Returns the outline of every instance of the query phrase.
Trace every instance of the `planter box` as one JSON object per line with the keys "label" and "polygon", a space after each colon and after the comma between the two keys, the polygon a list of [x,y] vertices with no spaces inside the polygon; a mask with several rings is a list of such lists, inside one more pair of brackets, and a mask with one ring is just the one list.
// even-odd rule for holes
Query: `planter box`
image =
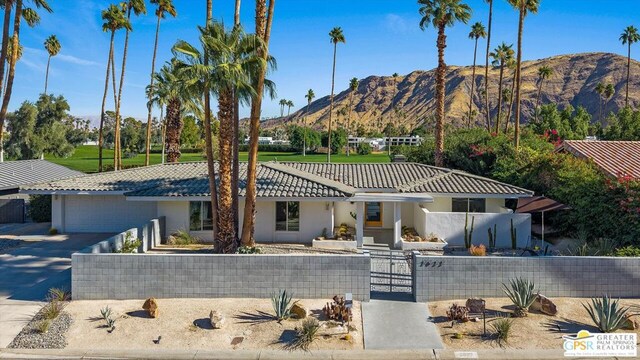
{"label": "planter box", "polygon": [[357,240],[318,240],[314,239],[312,242],[312,247],[318,248],[337,249],[357,249]]}
{"label": "planter box", "polygon": [[420,242],[408,242],[401,239],[401,250],[423,250],[442,251],[444,247],[449,244],[445,241],[441,239],[437,242],[426,242],[428,241]]}

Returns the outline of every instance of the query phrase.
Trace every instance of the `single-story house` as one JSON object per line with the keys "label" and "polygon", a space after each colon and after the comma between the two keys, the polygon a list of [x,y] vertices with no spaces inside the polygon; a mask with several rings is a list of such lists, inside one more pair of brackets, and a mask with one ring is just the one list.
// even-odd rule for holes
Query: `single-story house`
{"label": "single-story house", "polygon": [[640,141],[610,141],[588,140],[566,140],[555,150],[559,152],[566,152],[572,154],[578,158],[592,160],[599,169],[608,176],[616,178],[626,176],[640,180]]}
{"label": "single-story house", "polygon": [[[497,225],[498,245],[510,246],[511,226],[516,227],[519,246],[527,245],[530,235],[530,215],[514,213],[505,207],[505,200],[532,196],[533,192],[518,187],[459,171],[413,163],[359,164],[343,164],[276,162],[258,164],[257,187],[256,241],[266,243],[280,242],[308,244],[323,233],[331,235],[342,223],[353,229],[359,247],[366,241],[399,247],[403,227],[413,228],[421,236],[436,235],[452,245],[463,245],[465,220],[474,220],[474,244],[487,243],[487,229]],[[52,226],[61,232],[118,232],[145,223],[151,219],[165,216],[167,234],[183,229],[205,240],[212,241],[211,207],[206,162],[191,162],[158,165],[82,176],[71,179],[49,182],[21,188],[23,193],[52,195]],[[244,203],[245,182],[241,180],[239,188],[241,220]],[[241,163],[240,178],[246,179],[246,163]]]}

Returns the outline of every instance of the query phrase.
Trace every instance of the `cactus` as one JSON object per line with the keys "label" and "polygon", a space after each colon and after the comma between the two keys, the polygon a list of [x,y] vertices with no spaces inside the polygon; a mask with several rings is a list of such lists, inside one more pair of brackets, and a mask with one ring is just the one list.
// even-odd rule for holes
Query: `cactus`
{"label": "cactus", "polygon": [[337,295],[333,297],[333,303],[327,303],[323,310],[324,313],[329,319],[344,322],[348,322],[352,321],[352,312],[351,307],[347,307],[347,305],[343,297]]}
{"label": "cactus", "polygon": [[471,247],[472,241],[472,237],[474,229],[474,222],[475,218],[476,217],[472,216],[471,226],[469,230],[468,225],[468,213],[466,213],[465,220],[464,234],[465,248],[468,249]]}
{"label": "cactus", "polygon": [[488,235],[489,245],[489,249],[495,249],[496,245],[497,235],[497,226],[498,225],[494,224],[493,230],[490,228],[488,228]]}
{"label": "cactus", "polygon": [[511,226],[510,230],[511,240],[511,245],[514,250],[517,248],[517,230],[514,226],[513,221],[513,219],[511,219]]}
{"label": "cactus", "polygon": [[449,320],[456,321],[467,322],[470,320],[468,315],[469,313],[469,309],[465,306],[461,306],[454,303],[453,303],[446,312],[446,314]]}

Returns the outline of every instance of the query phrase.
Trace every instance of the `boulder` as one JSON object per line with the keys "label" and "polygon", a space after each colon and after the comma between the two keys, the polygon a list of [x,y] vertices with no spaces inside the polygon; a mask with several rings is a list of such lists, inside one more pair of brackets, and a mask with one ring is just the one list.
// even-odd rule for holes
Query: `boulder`
{"label": "boulder", "polygon": [[145,301],[143,305],[143,309],[147,311],[148,315],[152,318],[157,318],[159,315],[159,307],[157,302],[155,298],[150,298]]}
{"label": "boulder", "polygon": [[220,329],[224,326],[225,322],[225,319],[223,315],[217,311],[213,310],[210,313],[209,317],[211,325],[213,329]]}
{"label": "boulder", "polygon": [[625,315],[626,319],[623,324],[622,329],[625,330],[635,330],[639,328],[639,326],[638,322],[633,320],[631,316],[632,315]]}
{"label": "boulder", "polygon": [[295,302],[292,306],[291,308],[291,312],[296,318],[301,319],[305,319],[308,315],[308,311],[304,305],[299,302]]}
{"label": "boulder", "polygon": [[468,308],[470,313],[482,313],[483,310],[485,305],[484,306],[485,302],[483,299],[479,298],[468,298],[465,305]]}
{"label": "boulder", "polygon": [[547,315],[555,316],[557,313],[557,308],[555,304],[548,298],[544,295],[538,294],[536,298],[530,307],[531,310],[539,311]]}

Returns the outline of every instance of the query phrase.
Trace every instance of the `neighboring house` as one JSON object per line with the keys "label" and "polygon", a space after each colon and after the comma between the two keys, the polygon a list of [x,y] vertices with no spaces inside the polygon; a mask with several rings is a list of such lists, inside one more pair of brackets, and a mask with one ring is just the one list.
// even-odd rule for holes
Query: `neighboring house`
{"label": "neighboring house", "polygon": [[18,161],[12,161],[0,162],[0,223],[19,222],[24,222],[25,201],[28,200],[28,196],[24,194],[19,194],[20,187],[31,184],[59,180],[79,176],[84,174],[50,162],[45,160],[22,160]]}
{"label": "neighboring house", "polygon": [[556,151],[570,153],[579,158],[592,160],[606,175],[613,177],[629,176],[633,178],[640,179],[640,141],[606,141],[584,140],[566,140],[562,144]]}
{"label": "neighboring house", "polygon": [[[475,226],[474,243],[487,243],[487,229],[496,223],[498,230],[498,245],[509,246],[511,221],[517,229],[518,245],[527,246],[530,234],[530,215],[513,213],[505,207],[505,199],[531,197],[533,192],[518,187],[462,172],[414,163],[360,164],[290,163],[268,162],[258,164],[256,223],[255,236],[258,242],[280,242],[310,244],[314,238],[325,232],[330,235],[342,222],[354,228],[359,246],[366,240],[398,247],[403,226],[412,227],[421,235],[436,234],[453,245],[463,245],[465,217],[469,211],[469,227],[473,217]],[[22,193],[53,195],[53,226],[62,232],[118,232],[144,223],[159,216],[165,216],[167,233],[185,230],[206,240],[212,241],[211,207],[206,162],[157,165],[120,171],[87,175],[78,178],[22,187]],[[240,212],[244,210],[244,181],[240,182]],[[241,163],[240,179],[246,177],[246,163]]]}
{"label": "neighboring house", "polygon": [[407,146],[418,146],[423,142],[423,138],[419,136],[413,136],[387,137],[376,138],[356,137],[350,135],[348,138],[348,145],[353,148],[355,148],[361,143],[368,143],[373,149],[377,150],[381,150],[385,148],[389,143],[393,146],[398,146],[402,145]]}
{"label": "neighboring house", "polygon": [[[290,141],[286,140],[274,140],[273,137],[259,137],[258,140],[258,144],[261,145],[281,145],[286,146],[290,145]],[[244,139],[244,145],[248,145],[250,141],[250,140],[249,136]]]}

